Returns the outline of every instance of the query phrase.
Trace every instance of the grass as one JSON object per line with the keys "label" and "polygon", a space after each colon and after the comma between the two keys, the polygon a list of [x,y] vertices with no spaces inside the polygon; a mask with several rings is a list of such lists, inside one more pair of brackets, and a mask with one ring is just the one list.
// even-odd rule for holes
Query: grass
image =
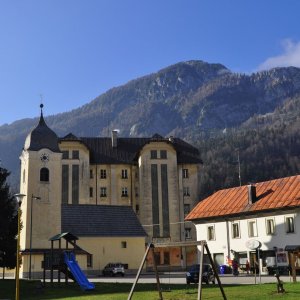
{"label": "grass", "polygon": [[[81,291],[77,284],[73,283],[69,283],[68,285],[55,283],[52,288],[49,282],[46,287],[41,289],[38,281],[30,281],[20,280],[20,300],[41,300],[48,299],[71,300],[120,300],[127,299],[129,292],[131,288],[131,284],[121,283],[95,283],[96,290],[87,292]],[[276,284],[246,285],[227,285],[223,287],[228,300],[265,300],[269,299],[276,300],[300,299],[300,283],[285,283],[284,286],[286,293],[282,294],[277,294],[276,289]],[[169,291],[169,285],[162,285],[163,293],[163,298],[167,300],[192,300],[197,299],[197,285],[171,285]],[[159,299],[155,284],[138,284],[137,289],[131,300],[154,300]],[[9,299],[13,300],[15,297],[15,284],[14,280],[0,280],[0,300],[5,299]],[[220,291],[217,285],[203,285],[202,300],[211,299],[223,299]]]}

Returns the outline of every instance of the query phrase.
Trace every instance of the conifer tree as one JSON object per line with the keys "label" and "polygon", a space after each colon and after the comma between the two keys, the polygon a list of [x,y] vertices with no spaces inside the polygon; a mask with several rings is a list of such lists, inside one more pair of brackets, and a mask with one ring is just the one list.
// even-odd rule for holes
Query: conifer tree
{"label": "conifer tree", "polygon": [[3,277],[4,275],[4,268],[15,268],[16,264],[16,237],[18,229],[18,224],[16,203],[10,193],[8,184],[7,179],[10,173],[4,168],[0,168],[0,265],[3,269]]}

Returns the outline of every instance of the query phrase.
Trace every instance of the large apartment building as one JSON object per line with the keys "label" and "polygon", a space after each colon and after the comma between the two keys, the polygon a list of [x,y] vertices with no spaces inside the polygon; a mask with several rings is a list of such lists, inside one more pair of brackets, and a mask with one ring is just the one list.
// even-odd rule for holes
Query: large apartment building
{"label": "large apartment building", "polygon": [[[35,240],[33,246],[39,248],[43,248],[50,237],[62,231],[62,207],[76,206],[83,207],[88,205],[117,207],[128,206],[132,208],[142,226],[147,234],[146,242],[179,242],[195,238],[195,233],[189,222],[184,224],[184,218],[197,203],[199,174],[202,162],[197,149],[179,138],[170,137],[165,138],[157,134],[149,138],[128,138],[118,137],[117,131],[112,131],[112,137],[78,137],[70,133],[61,139],[47,126],[41,113],[39,124],[27,136],[21,158],[21,192],[27,195],[26,204],[23,210],[24,228],[22,235],[22,241],[23,250],[28,249],[28,234],[31,229],[34,236],[38,238],[39,242]],[[177,266],[193,263],[197,249],[174,249],[156,249],[156,259],[159,264]],[[33,199],[32,195],[40,197],[39,203],[33,203],[35,207],[47,204],[39,208],[39,216],[33,215],[35,223],[33,227],[29,226]],[[43,215],[46,211],[50,215],[47,226],[42,225],[45,220]],[[127,221],[121,218],[114,221],[125,226]]]}

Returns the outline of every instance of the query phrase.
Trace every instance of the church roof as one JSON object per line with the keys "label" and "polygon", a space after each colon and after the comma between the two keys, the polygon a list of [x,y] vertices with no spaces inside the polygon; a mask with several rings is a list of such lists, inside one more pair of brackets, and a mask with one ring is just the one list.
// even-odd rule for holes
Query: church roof
{"label": "church roof", "polygon": [[[60,150],[58,146],[58,138],[55,132],[48,127],[43,117],[43,114],[42,110],[41,110],[41,114],[40,119],[38,124],[28,135],[25,141],[24,148],[24,150],[28,150],[37,151],[44,148],[48,149],[54,152],[60,152]],[[41,109],[43,107],[41,104]]]}
{"label": "church roof", "polygon": [[118,237],[122,236],[127,237],[145,237],[146,234],[136,215],[130,206],[93,205],[62,205],[62,232],[70,232],[77,236],[87,236]]}
{"label": "church roof", "polygon": [[[86,137],[76,138],[76,141],[84,143],[90,152],[90,163],[99,164],[116,164],[120,163],[129,164],[136,163],[139,153],[146,144],[153,142],[165,142],[171,144],[177,152],[177,163],[190,163],[195,164],[202,163],[198,149],[178,138],[164,138],[156,133],[155,135],[149,138],[117,138],[117,147],[113,147],[111,138],[107,137]],[[62,141],[70,141],[70,134],[59,140]],[[72,140],[75,141],[74,137]]]}

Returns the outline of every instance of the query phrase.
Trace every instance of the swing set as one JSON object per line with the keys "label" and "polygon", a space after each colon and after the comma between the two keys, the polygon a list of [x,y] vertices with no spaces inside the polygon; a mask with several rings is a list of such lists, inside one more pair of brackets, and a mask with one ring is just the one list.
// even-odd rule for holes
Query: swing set
{"label": "swing set", "polygon": [[204,249],[205,249],[212,267],[224,300],[227,300],[226,296],[224,291],[216,268],[209,249],[206,240],[201,240],[203,241],[187,242],[153,243],[149,243],[147,247],[141,263],[137,273],[136,277],[129,294],[127,300],[131,300],[136,286],[140,277],[140,275],[146,260],[149,253],[152,257],[153,263],[153,268],[155,273],[156,279],[157,289],[159,296],[159,300],[163,300],[162,291],[160,285],[160,280],[155,259],[154,258],[154,248],[178,247],[196,246],[200,246],[200,260],[199,264],[200,264],[199,276],[198,291],[198,295],[197,300],[202,300],[202,276],[201,276],[203,268],[203,263]]}

